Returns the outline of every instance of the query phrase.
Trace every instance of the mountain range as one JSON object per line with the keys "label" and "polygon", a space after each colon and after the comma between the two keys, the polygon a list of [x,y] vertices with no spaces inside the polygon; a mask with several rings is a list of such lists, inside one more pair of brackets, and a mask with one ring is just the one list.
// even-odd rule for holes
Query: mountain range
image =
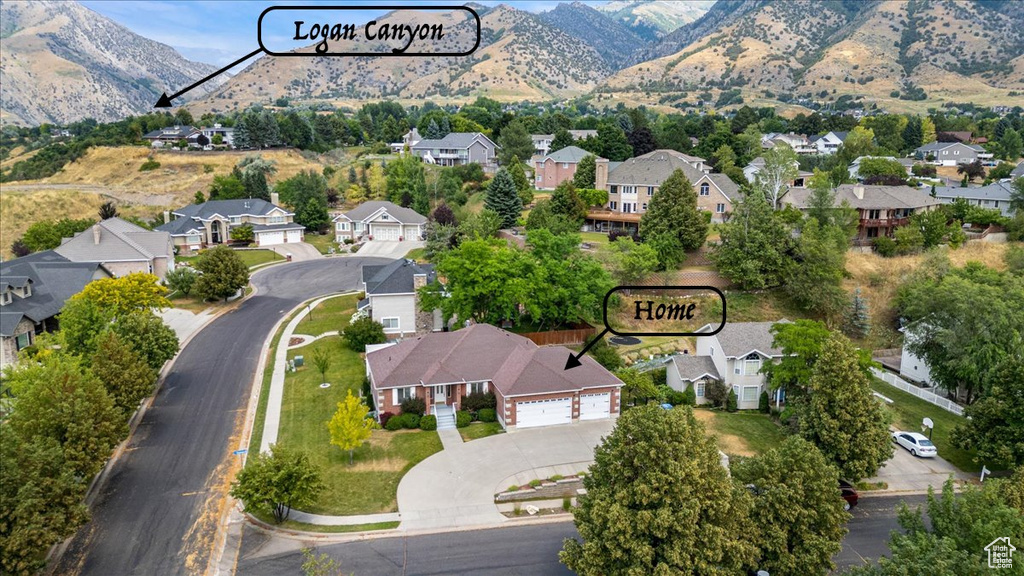
{"label": "mountain range", "polygon": [[[229,112],[284,97],[294,102],[325,101],[344,106],[384,98],[407,102],[465,102],[482,95],[502,101],[547,101],[586,96],[605,106],[621,102],[671,109],[690,106],[781,105],[853,106],[872,103],[891,111],[919,111],[948,102],[972,102],[983,105],[1024,105],[1024,3],[1013,0],[786,0],[727,0],[691,2],[632,0],[595,5],[568,1],[539,14],[504,5],[489,7],[472,4],[483,21],[480,47],[468,57],[311,58],[260,57],[231,78],[221,77],[190,94],[192,112]],[[90,116],[105,120],[149,110],[161,90],[174,91],[209,73],[212,67],[185,60],[170,47],[145,39],[74,2],[3,3],[3,119],[22,123],[63,122]],[[399,10],[377,20],[396,23],[433,18],[453,31],[473,25],[463,12],[428,15]]]}

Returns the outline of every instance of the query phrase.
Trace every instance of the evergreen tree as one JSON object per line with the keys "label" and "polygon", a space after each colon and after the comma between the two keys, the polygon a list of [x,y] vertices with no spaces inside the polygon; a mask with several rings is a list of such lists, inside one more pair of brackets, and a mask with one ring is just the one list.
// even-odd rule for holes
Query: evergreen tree
{"label": "evergreen tree", "polygon": [[663,266],[669,265],[669,261],[681,262],[685,256],[681,252],[696,250],[704,244],[708,231],[708,223],[697,207],[697,197],[690,182],[682,171],[677,169],[662,184],[649,202],[648,209],[641,217],[640,226],[640,233],[645,242],[650,242],[662,255],[659,260]]}
{"label": "evergreen tree", "polygon": [[348,180],[349,184],[353,184],[357,183],[357,175],[356,171],[355,166],[350,166],[348,172]]}
{"label": "evergreen tree", "polygon": [[625,132],[619,127],[615,125],[606,124],[598,127],[597,140],[600,149],[596,151],[601,157],[620,162],[624,161],[633,156],[633,150],[629,143]]}
{"label": "evergreen tree", "polygon": [[919,147],[923,144],[923,135],[922,121],[919,116],[910,116],[902,134],[903,143],[904,147],[904,151],[912,151]]}
{"label": "evergreen tree", "polygon": [[440,127],[434,119],[431,119],[429,123],[426,131],[423,135],[424,138],[433,140],[442,138]]}
{"label": "evergreen tree", "polygon": [[578,189],[590,189],[595,187],[596,158],[593,154],[588,154],[581,159],[577,165],[573,180],[574,186]]}
{"label": "evergreen tree", "polygon": [[196,191],[196,192],[193,198],[193,203],[196,204],[200,204],[205,203],[206,199],[202,191]]}
{"label": "evergreen tree", "polygon": [[532,139],[524,124],[519,120],[514,120],[502,129],[497,144],[499,145],[498,156],[499,162],[504,166],[509,165],[514,157],[523,158],[530,158],[535,154],[535,150]]}
{"label": "evergreen tree", "polygon": [[446,136],[452,132],[452,128],[450,120],[446,113],[442,118],[440,125],[439,133],[441,138]]}
{"label": "evergreen tree", "polygon": [[744,290],[769,288],[781,285],[789,267],[793,266],[792,254],[794,242],[788,228],[777,211],[772,210],[767,201],[760,194],[750,194],[736,205],[732,217],[720,227],[720,241],[713,247],[712,256],[717,268],[724,276]]}
{"label": "evergreen tree", "polygon": [[533,186],[532,179],[527,176],[528,169],[518,157],[513,157],[507,168],[514,181],[522,202],[525,205],[533,201]]}
{"label": "evergreen tree", "polygon": [[557,187],[553,193],[550,201],[552,213],[563,217],[573,224],[578,228],[583,222],[586,216],[586,205],[577,192],[573,183],[569,181],[565,181]]}
{"label": "evergreen tree", "polygon": [[854,292],[844,326],[844,332],[852,338],[862,338],[866,336],[870,329],[870,321],[867,301],[861,294],[859,286]]}
{"label": "evergreen tree", "polygon": [[640,156],[653,151],[658,147],[654,137],[649,128],[645,127],[638,127],[628,133],[627,140],[632,149],[633,156]]}
{"label": "evergreen tree", "polygon": [[555,134],[549,149],[549,153],[571,146],[575,145],[575,140],[567,129],[561,128],[555,132]]}
{"label": "evergreen tree", "polygon": [[501,228],[510,228],[515,226],[522,211],[522,204],[513,178],[505,168],[501,168],[490,183],[487,189],[485,201],[485,207],[497,213],[501,218]]}

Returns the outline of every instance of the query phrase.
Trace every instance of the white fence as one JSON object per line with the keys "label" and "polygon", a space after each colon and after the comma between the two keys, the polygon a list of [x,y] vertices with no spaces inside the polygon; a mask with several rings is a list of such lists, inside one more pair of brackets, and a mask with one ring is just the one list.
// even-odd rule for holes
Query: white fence
{"label": "white fence", "polygon": [[872,372],[879,378],[889,384],[903,391],[913,395],[956,415],[963,416],[963,407],[948,399],[935,394],[905,381],[894,374],[877,369],[872,368]]}

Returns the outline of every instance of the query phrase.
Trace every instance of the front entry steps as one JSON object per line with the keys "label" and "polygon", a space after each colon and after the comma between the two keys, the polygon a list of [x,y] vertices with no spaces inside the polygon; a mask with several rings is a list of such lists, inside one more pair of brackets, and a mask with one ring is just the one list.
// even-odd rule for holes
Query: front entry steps
{"label": "front entry steps", "polygon": [[432,409],[433,413],[437,418],[437,430],[448,429],[456,429],[455,414],[453,406],[447,405],[434,405]]}

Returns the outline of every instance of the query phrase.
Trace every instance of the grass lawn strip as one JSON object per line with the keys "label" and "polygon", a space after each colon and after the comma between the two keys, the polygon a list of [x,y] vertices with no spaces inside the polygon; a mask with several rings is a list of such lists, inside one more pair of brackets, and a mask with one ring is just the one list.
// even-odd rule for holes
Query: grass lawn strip
{"label": "grass lawn strip", "polygon": [[313,246],[322,254],[328,254],[330,247],[334,246],[334,240],[335,238],[333,234],[316,234],[307,232],[304,237],[305,242]]}
{"label": "grass lawn strip", "polygon": [[[934,424],[932,440],[938,451],[938,455],[963,471],[972,472],[980,472],[981,464],[973,461],[974,453],[954,447],[950,441],[950,433],[957,424],[964,422],[964,418],[898,389],[874,377],[870,384],[875,391],[892,400],[892,404],[883,403],[893,416],[893,424],[897,429],[919,433],[922,429],[922,421],[925,416],[931,418]],[[988,467],[993,470],[1005,468],[1005,466],[996,466],[997,463],[987,462]]]}
{"label": "grass lawn strip", "polygon": [[786,436],[785,430],[766,415],[758,412],[748,411],[731,413],[698,408],[694,410],[695,416],[705,424],[709,433],[715,435],[719,448],[728,455],[751,456],[759,454],[782,443]]}
{"label": "grass lawn strip", "polygon": [[[357,295],[327,299],[312,309],[311,313],[301,320],[295,328],[294,333],[318,336],[326,332],[339,331],[348,325],[358,301]],[[309,353],[305,357],[310,358]]]}
{"label": "grass lawn strip", "polygon": [[369,531],[396,529],[401,522],[386,522],[352,525],[325,525],[306,523],[293,520],[286,520],[280,524],[275,524],[272,514],[261,512],[251,514],[266,525],[276,528],[306,532],[327,533],[345,533]]}
{"label": "grass lawn strip", "polygon": [[495,422],[485,423],[479,422],[475,422],[467,426],[458,430],[464,442],[468,442],[477,439],[482,438],[503,432],[499,423]]}
{"label": "grass lawn strip", "polygon": [[259,249],[261,250],[237,250],[236,252],[244,264],[250,268],[257,265],[272,262],[276,260],[283,260],[284,258],[271,250]]}

